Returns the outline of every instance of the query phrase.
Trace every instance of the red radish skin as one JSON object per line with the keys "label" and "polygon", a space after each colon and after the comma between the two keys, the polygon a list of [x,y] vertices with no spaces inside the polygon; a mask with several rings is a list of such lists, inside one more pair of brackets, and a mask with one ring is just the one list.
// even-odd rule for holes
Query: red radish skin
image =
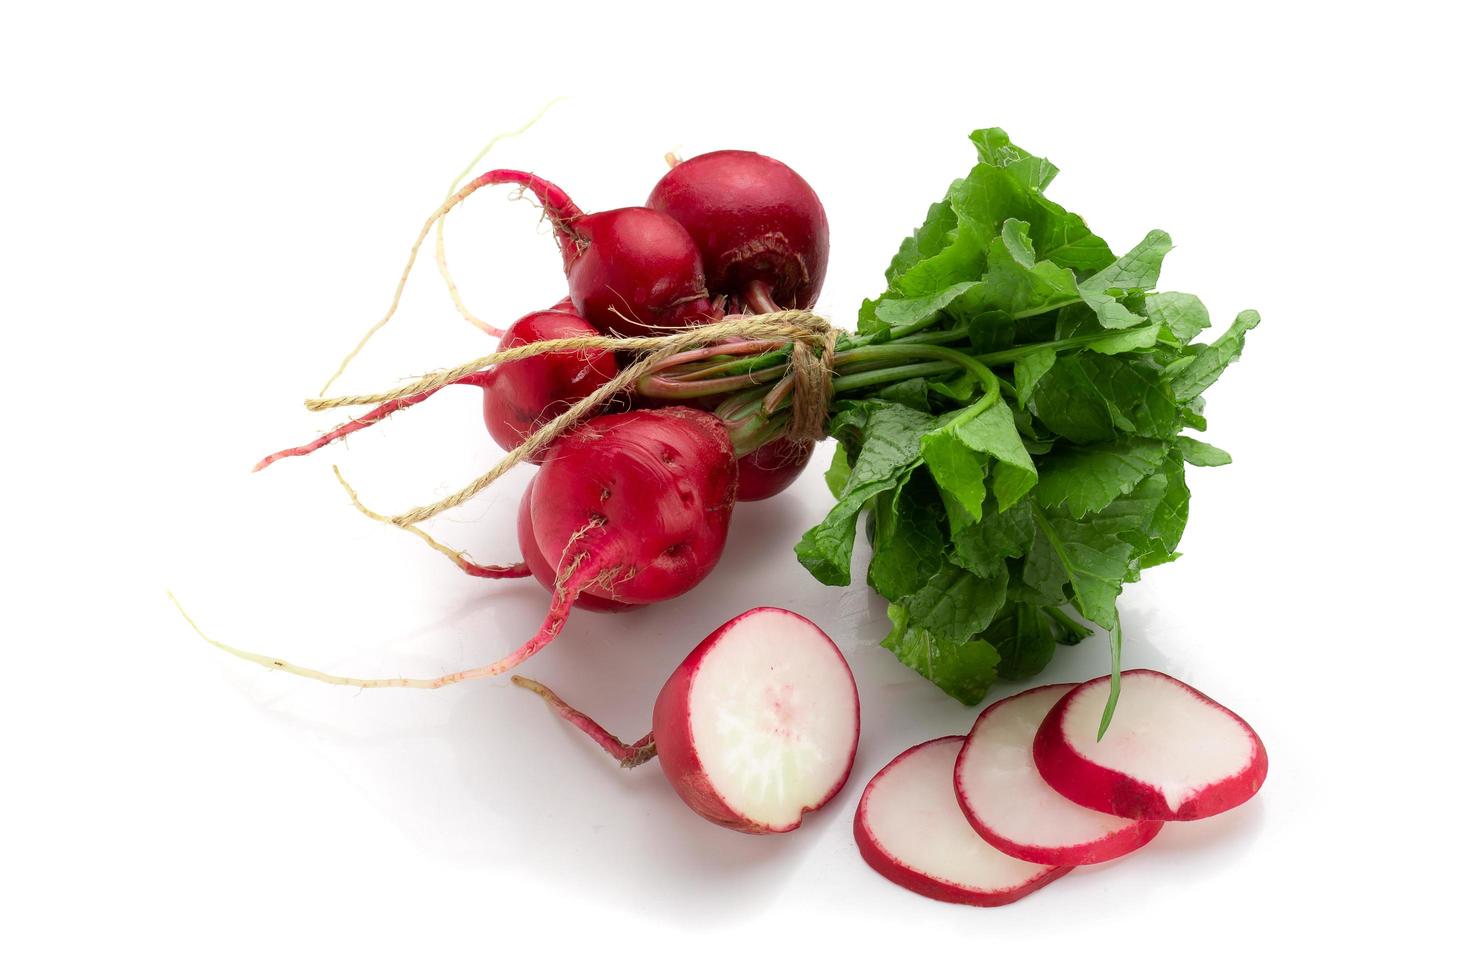
{"label": "red radish skin", "polygon": [[965,736],[948,736],[922,743],[903,752],[872,778],[859,801],[854,821],[854,834],[860,854],[873,869],[899,886],[923,896],[945,902],[991,907],[1013,903],[1073,869],[1025,862],[997,851],[975,832],[961,812],[954,793],[953,769]]}
{"label": "red radish skin", "polygon": [[799,442],[783,437],[760,447],[753,452],[739,458],[737,498],[741,502],[759,501],[775,496],[787,488],[799,477],[811,458],[815,444],[811,442]]}
{"label": "red radish skin", "polygon": [[[507,451],[515,449],[527,436],[554,418],[573,403],[590,394],[618,372],[617,360],[611,351],[588,350],[551,353],[496,365],[484,382],[483,410],[486,427],[497,443]],[[543,311],[518,319],[507,331],[497,349],[504,350],[543,340],[600,336],[589,322],[574,313]],[[531,462],[540,462],[546,453],[531,457]]]}
{"label": "red radish skin", "polygon": [[735,495],[736,461],[725,425],[708,413],[678,407],[595,417],[555,441],[531,490],[531,525],[541,553],[554,561],[560,581],[577,566],[596,567],[597,575],[583,586],[590,594],[639,606],[670,599],[693,588],[712,570],[724,546]]}
{"label": "red radish skin", "polygon": [[[550,593],[555,590],[555,571],[540,550],[536,542],[531,520],[532,488],[528,485],[520,500],[517,516],[517,530],[518,542],[528,574]],[[639,608],[610,598],[606,598],[589,593],[582,593],[574,599],[573,606],[594,611],[623,612]]]}
{"label": "red radish skin", "polygon": [[707,636],[670,676],[655,701],[651,734],[626,744],[538,683],[517,676],[515,682],[540,694],[563,718],[588,735],[626,769],[656,756],[667,779],[689,809],[717,825],[749,834],[788,833],[801,825],[805,814],[821,808],[837,794],[850,776],[860,732],[860,708],[856,685],[845,658],[829,637],[808,619],[788,610],[759,606],[732,619]]}
{"label": "red radish skin", "polygon": [[742,297],[751,312],[769,312],[774,308],[810,308],[821,291],[828,259],[829,231],[826,213],[811,186],[787,165],[759,153],[723,149],[680,162],[661,178],[648,199],[649,207],[673,217],[687,230],[698,246],[712,291]]}
{"label": "red radish skin", "polygon": [[675,327],[714,320],[718,315],[709,298],[700,252],[688,232],[677,220],[653,209],[636,207],[586,214],[559,187],[529,172],[503,169],[484,173],[459,192],[460,199],[482,186],[493,184],[517,184],[535,196],[548,216],[561,254],[571,299],[580,314],[602,331],[634,336],[648,333],[651,326]]}
{"label": "red radish skin", "polygon": [[672,219],[648,208],[631,207],[586,215],[575,223],[580,248],[567,265],[568,282],[576,307],[592,322],[607,333],[636,336],[654,332],[650,327],[675,327],[712,321],[720,315],[709,299],[700,258],[686,231]]}
{"label": "red radish skin", "polygon": [[1051,789],[1036,770],[1032,754],[1036,731],[1049,710],[1076,685],[1062,684],[1037,687],[997,702],[981,712],[958,755],[954,770],[955,788],[959,805],[975,831],[997,850],[1024,861],[1067,866],[1094,864],[1120,857],[1149,843],[1161,830],[1163,822],[1129,820],[1081,807]]}
{"label": "red radish skin", "polygon": [[1242,804],[1257,793],[1269,768],[1265,748],[1258,735],[1242,718],[1189,685],[1156,670],[1124,670],[1117,710],[1101,742],[1095,736],[1111,680],[1106,675],[1078,685],[1053,707],[1038,729],[1032,751],[1039,773],[1054,790],[1081,806],[1135,820],[1193,820],[1211,816]]}

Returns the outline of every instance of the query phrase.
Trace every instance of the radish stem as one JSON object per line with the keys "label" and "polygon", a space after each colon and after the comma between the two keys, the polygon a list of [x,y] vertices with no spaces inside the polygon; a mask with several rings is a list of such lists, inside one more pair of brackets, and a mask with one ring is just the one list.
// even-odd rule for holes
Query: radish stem
{"label": "radish stem", "polygon": [[1070,616],[1059,607],[1046,606],[1043,611],[1052,618],[1067,635],[1061,638],[1061,642],[1068,644],[1075,644],[1091,635],[1093,631],[1082,623]]}
{"label": "radish stem", "polygon": [[756,314],[779,312],[782,308],[772,296],[769,286],[765,283],[757,280],[749,283],[744,292],[742,298],[747,309]]}

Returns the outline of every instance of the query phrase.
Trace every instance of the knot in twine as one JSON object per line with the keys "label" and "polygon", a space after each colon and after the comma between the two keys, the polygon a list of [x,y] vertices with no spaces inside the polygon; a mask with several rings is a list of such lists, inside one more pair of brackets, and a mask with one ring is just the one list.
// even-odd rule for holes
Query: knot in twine
{"label": "knot in twine", "polygon": [[833,392],[833,366],[838,333],[826,320],[821,321],[827,327],[820,338],[820,355],[813,352],[813,346],[799,341],[793,345],[789,371],[792,387],[791,416],[786,436],[797,442],[815,442],[825,438],[827,419]]}
{"label": "knot in twine", "polygon": [[593,415],[606,403],[662,368],[666,358],[735,338],[793,344],[787,375],[776,388],[791,387],[791,416],[786,435],[796,441],[818,441],[824,437],[832,389],[833,364],[839,331],[825,317],[807,310],[788,310],[745,317],[731,317],[714,324],[644,337],[575,337],[538,341],[499,351],[455,367],[428,375],[395,389],[367,395],[307,399],[306,408],[314,411],[407,398],[448,385],[491,366],[545,354],[585,350],[627,351],[637,358],[607,382],[537,430],[483,475],[441,501],[388,518],[391,523],[406,528],[470,500],[523,460],[540,452],[571,428]]}

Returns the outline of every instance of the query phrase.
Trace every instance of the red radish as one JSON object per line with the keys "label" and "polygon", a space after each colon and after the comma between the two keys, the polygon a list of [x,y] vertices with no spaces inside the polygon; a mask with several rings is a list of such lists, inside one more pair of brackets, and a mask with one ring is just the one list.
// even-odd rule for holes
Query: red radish
{"label": "red radish", "polygon": [[[550,420],[572,402],[588,395],[618,371],[613,352],[592,350],[546,354],[506,363],[462,377],[451,384],[483,388],[485,422],[493,438],[506,450],[514,449],[531,431]],[[585,319],[557,307],[530,314],[515,322],[503,336],[497,349],[503,350],[540,340],[599,335]],[[443,390],[447,385],[402,398],[392,399],[306,444],[274,453],[258,462],[254,469],[259,471],[282,458],[303,456],[370,426]]]}
{"label": "red radish", "polygon": [[960,807],[975,830],[997,850],[1024,861],[1071,866],[1098,863],[1116,858],[1145,845],[1159,833],[1162,822],[1130,820],[1078,806],[1051,789],[1038,773],[1031,752],[1038,727],[1051,708],[1076,685],[1060,684],[1037,687],[997,702],[981,713],[960,751],[954,770],[955,789]]}
{"label": "red radish", "polygon": [[822,630],[801,615],[782,609],[762,606],[737,616],[706,637],[673,673],[656,698],[651,734],[631,744],[623,743],[538,683],[517,676],[515,682],[540,694],[559,713],[629,768],[656,756],[667,779],[691,810],[721,826],[752,834],[785,833],[800,827],[804,814],[826,805],[846,782],[853,764],[860,728],[860,712],[856,684],[842,653]]}
{"label": "red radish", "polygon": [[700,253],[689,233],[679,222],[657,211],[639,206],[586,214],[557,186],[533,174],[515,170],[492,170],[474,179],[451,200],[455,203],[480,187],[492,184],[518,184],[536,197],[550,219],[569,284],[570,298],[581,315],[603,331],[636,335],[648,332],[647,326],[679,326],[715,319],[717,314],[709,298]]}
{"label": "red radish", "polygon": [[1241,805],[1258,791],[1268,771],[1265,748],[1257,734],[1238,715],[1177,679],[1156,671],[1137,669],[1121,673],[1121,691],[1110,727],[1101,741],[1095,733],[1109,695],[1110,678],[1106,675],[1076,686],[1049,711],[1036,733],[1033,751],[1038,772],[1054,790],[1081,806],[1135,820],[1195,820]]}
{"label": "red radish", "polygon": [[[522,495],[517,514],[517,528],[518,542],[527,571],[548,593],[555,590],[555,571],[542,553],[535,539],[531,518],[532,493],[529,486]],[[620,612],[639,608],[610,598],[604,598],[585,591],[573,600],[574,606],[595,611]]]}
{"label": "red radish", "polygon": [[809,441],[800,443],[784,437],[761,446],[753,452],[739,458],[738,466],[737,500],[744,502],[762,500],[774,496],[791,485],[805,468],[812,455],[815,444]]}
{"label": "red radish", "polygon": [[[616,374],[618,369],[614,353],[605,349],[546,354],[496,365],[484,384],[484,421],[494,440],[507,451],[516,448],[533,431],[540,428],[574,402],[590,394]],[[497,347],[504,350],[543,340],[599,336],[598,331],[580,315],[552,310],[531,314],[513,323]]]}
{"label": "red radish", "polygon": [[954,784],[955,762],[965,738],[951,735],[925,742],[903,752],[872,778],[859,801],[853,828],[860,853],[871,867],[894,883],[924,896],[943,901],[982,906],[997,906],[1014,902],[1070,871],[1070,867],[1030,863],[999,852],[978,835],[966,820],[956,799]]}
{"label": "red radish", "polygon": [[752,312],[769,312],[781,308],[810,308],[820,291],[827,266],[829,230],[824,208],[809,184],[787,165],[759,153],[737,150],[724,150],[703,154],[677,164],[657,183],[648,200],[649,207],[674,217],[688,231],[698,245],[710,286],[715,292],[739,296]]}
{"label": "red radish", "polygon": [[675,407],[596,417],[566,433],[553,444],[531,488],[530,519],[536,543],[549,562],[555,556],[557,595],[565,590],[573,597],[584,592],[637,605],[670,599],[697,585],[713,567],[723,549],[735,493],[736,463],[725,425],[709,413]]}

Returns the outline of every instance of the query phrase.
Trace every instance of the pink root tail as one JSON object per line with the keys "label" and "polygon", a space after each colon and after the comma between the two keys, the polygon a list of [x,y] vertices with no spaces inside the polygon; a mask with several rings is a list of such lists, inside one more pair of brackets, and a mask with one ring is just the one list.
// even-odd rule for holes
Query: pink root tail
{"label": "pink root tail", "polygon": [[432,678],[362,678],[334,674],[298,665],[283,659],[243,650],[209,637],[192,620],[170,593],[169,597],[196,632],[207,642],[221,650],[269,669],[283,671],[328,684],[364,688],[395,688],[436,689],[465,681],[503,674],[515,668],[541,650],[559,635],[580,592],[613,572],[584,553],[581,561],[574,562],[559,576],[548,613],[537,633],[513,653],[493,663]]}
{"label": "pink root tail", "polygon": [[[448,385],[404,397],[386,401],[358,418],[345,423],[308,443],[276,452],[267,456],[254,465],[252,472],[257,472],[284,458],[308,455],[323,447],[369,427],[401,410],[421,402]],[[456,380],[451,384],[481,386],[487,383],[491,375],[489,371],[472,374]]]}
{"label": "pink root tail", "polygon": [[467,574],[474,577],[493,579],[513,579],[530,577],[531,573],[527,565],[523,562],[510,565],[482,565],[459,555],[458,565]]}
{"label": "pink root tail", "polygon": [[556,185],[530,172],[510,169],[495,169],[482,174],[464,186],[451,201],[457,202],[481,187],[494,184],[516,184],[532,194],[541,205],[550,221],[565,267],[579,254],[580,246],[572,232],[572,224],[584,214],[566,193]]}
{"label": "pink root tail", "polygon": [[535,680],[516,674],[511,679],[513,683],[538,695],[563,719],[587,735],[600,747],[619,762],[621,768],[634,768],[652,759],[658,753],[651,732],[633,743],[624,743],[584,713],[571,707],[553,691]]}

